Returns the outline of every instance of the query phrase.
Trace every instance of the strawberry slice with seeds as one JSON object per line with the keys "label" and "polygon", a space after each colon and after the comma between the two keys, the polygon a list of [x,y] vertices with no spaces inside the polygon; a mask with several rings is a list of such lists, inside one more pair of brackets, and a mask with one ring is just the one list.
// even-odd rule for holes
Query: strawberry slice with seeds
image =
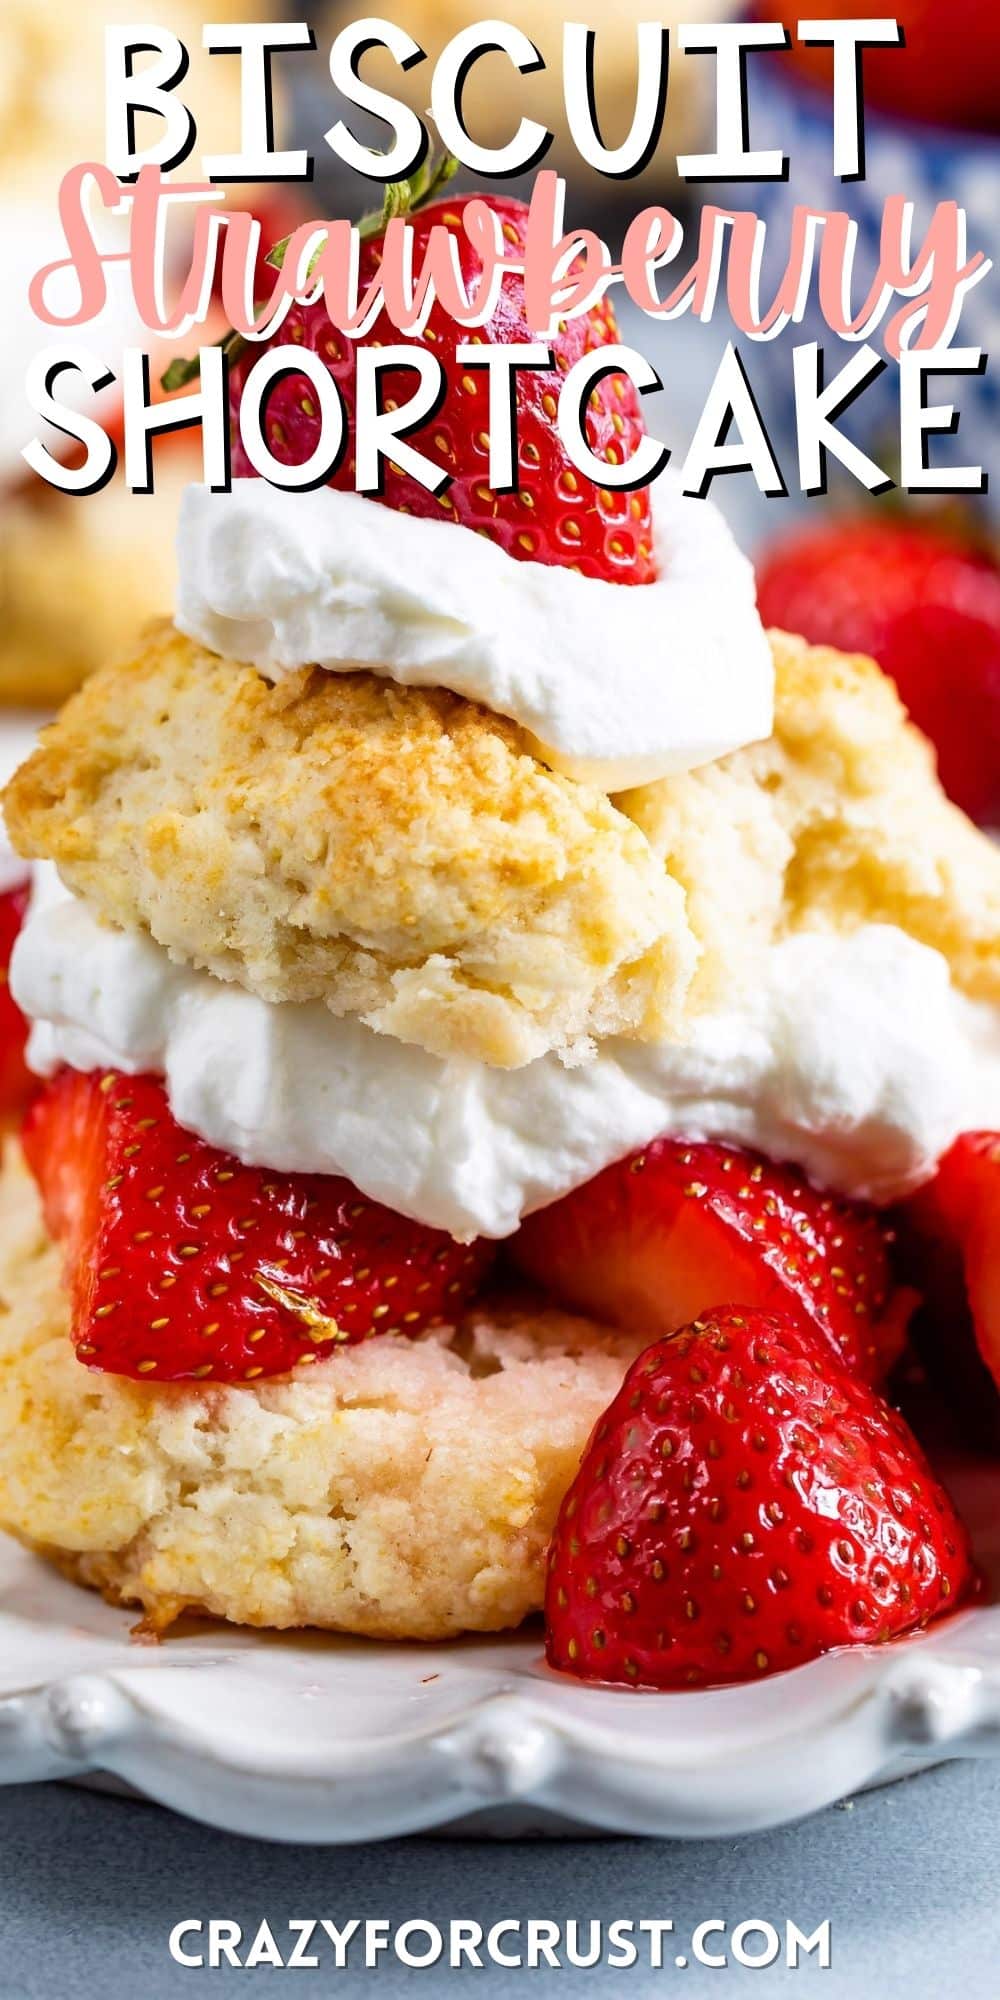
{"label": "strawberry slice with seeds", "polygon": [[243,1164],[180,1128],[169,1109],[163,1084],[155,1077],[63,1071],[45,1088],[27,1114],[24,1151],[41,1191],[47,1226],[66,1252],[74,1340],[79,1358],[92,1368],[137,1378],[248,1381],[279,1375],[378,1334],[416,1334],[459,1313],[484,1278],[493,1251],[487,1243],[464,1246],[367,1199],[344,1178],[278,1174]]}
{"label": "strawberry slice with seeds", "polygon": [[890,1235],[875,1210],[817,1191],[792,1167],[777,1165],[741,1148],[662,1138],[630,1158],[615,1164],[572,1194],[526,1219],[511,1246],[517,1265],[566,1303],[615,1324],[671,1333],[727,1297],[781,1311],[820,1329],[847,1363],[869,1381],[881,1380],[898,1357],[915,1296],[894,1285],[889,1253]]}
{"label": "strawberry slice with seeds", "polygon": [[956,1607],[975,1586],[968,1537],[905,1421],[842,1365],[821,1334],[780,1315],[737,1306],[720,1309],[642,1353],[595,1430],[560,1512],[550,1550],[545,1607],[548,1661],[579,1678],[672,1690],[748,1680],[800,1664],[837,1645],[888,1640]]}

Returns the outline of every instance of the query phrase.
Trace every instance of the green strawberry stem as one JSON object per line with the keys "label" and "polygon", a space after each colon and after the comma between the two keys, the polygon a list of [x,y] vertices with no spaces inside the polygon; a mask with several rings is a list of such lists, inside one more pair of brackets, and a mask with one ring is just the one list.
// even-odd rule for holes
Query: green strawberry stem
{"label": "green strawberry stem", "polygon": [[[365,242],[381,235],[392,219],[414,213],[434,200],[455,175],[459,163],[453,155],[443,153],[429,156],[411,177],[387,184],[381,209],[364,215],[357,225],[360,239]],[[161,377],[161,386],[166,393],[185,387],[200,376],[200,357],[174,357]],[[230,329],[215,343],[232,363],[249,344],[244,337]],[[291,237],[286,237],[270,250],[265,261],[276,270],[281,270]],[[322,252],[321,244],[315,252],[310,273]]]}
{"label": "green strawberry stem", "polygon": [[[386,184],[382,207],[363,216],[357,225],[360,240],[367,241],[382,235],[392,219],[412,213],[429,204],[455,176],[459,163],[454,156],[444,153],[429,156],[411,177]],[[282,268],[290,237],[286,237],[269,252],[265,261],[277,270]],[[321,253],[321,245],[315,254],[314,263]]]}
{"label": "green strawberry stem", "polygon": [[[196,355],[192,357],[175,356],[159,379],[163,391],[170,392],[181,388],[200,377],[200,357]],[[247,346],[246,340],[231,329],[212,345],[222,349],[231,363]]]}

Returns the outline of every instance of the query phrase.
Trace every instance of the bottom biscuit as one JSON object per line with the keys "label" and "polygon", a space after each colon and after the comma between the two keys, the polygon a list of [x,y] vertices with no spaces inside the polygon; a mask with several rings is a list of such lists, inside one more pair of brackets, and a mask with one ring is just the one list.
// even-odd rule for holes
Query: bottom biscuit
{"label": "bottom biscuit", "polygon": [[594,1423],[644,1340],[550,1310],[478,1309],[458,1326],[411,1340],[386,1338],[343,1351],[294,1378],[237,1387],[206,1384],[148,1385],[86,1370],[71,1347],[58,1250],[45,1237],[34,1188],[13,1148],[0,1181],[0,1496],[0,1525],[114,1601],[139,1606],[155,1631],[192,1609],[256,1627],[318,1627],[377,1638],[432,1640],[515,1627],[542,1604],[544,1556],[557,1509]]}

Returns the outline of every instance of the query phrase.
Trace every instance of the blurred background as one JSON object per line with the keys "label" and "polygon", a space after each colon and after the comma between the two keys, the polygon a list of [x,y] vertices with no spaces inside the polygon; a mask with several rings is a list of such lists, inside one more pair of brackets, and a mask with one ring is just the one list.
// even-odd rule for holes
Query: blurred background
{"label": "blurred background", "polygon": [[[499,54],[478,65],[464,103],[470,129],[481,142],[503,139],[521,114],[546,121],[557,135],[549,158],[569,179],[568,217],[598,227],[616,250],[631,214],[650,201],[665,201],[693,227],[700,199],[753,207],[766,216],[780,257],[794,203],[849,210],[859,223],[858,291],[875,271],[882,204],[891,193],[913,198],[917,233],[939,199],[954,198],[968,209],[970,245],[996,257],[1000,232],[1000,7],[995,0],[897,0],[907,46],[865,54],[867,179],[842,185],[832,173],[831,50],[799,50],[749,57],[751,144],[782,147],[792,159],[788,182],[682,188],[674,176],[675,155],[713,137],[714,59],[672,55],[663,143],[639,180],[603,182],[573,158],[562,114],[558,54],[564,20],[584,18],[597,32],[597,103],[606,142],[613,143],[631,124],[636,22],[716,20],[748,11],[724,0],[592,0],[590,7],[518,0],[490,9],[475,0],[397,0],[384,11],[413,34],[432,60],[456,30],[492,11],[526,29],[551,69],[517,80]],[[66,165],[102,150],[102,28],[143,13],[120,0],[4,0],[0,20],[0,224],[13,303],[0,405],[0,701],[51,703],[125,638],[141,617],[171,604],[172,526],[179,489],[198,460],[189,440],[158,446],[156,496],[131,497],[117,483],[84,503],[62,497],[26,474],[18,452],[34,428],[20,393],[24,364],[39,339],[23,298],[30,274],[58,248],[54,194]],[[873,499],[833,466],[828,497],[798,498],[790,352],[796,341],[821,340],[828,379],[853,353],[811,316],[771,342],[739,344],[791,496],[764,500],[749,473],[716,479],[711,493],[757,561],[764,617],[840,645],[873,651],[896,677],[914,713],[938,742],[945,782],[984,823],[1000,824],[1000,602],[996,489],[976,498],[907,500],[894,491]],[[378,190],[340,166],[321,139],[340,111],[327,72],[329,41],[355,10],[330,4],[287,9],[314,26],[317,52],[276,58],[278,139],[313,151],[318,179],[312,188],[233,189],[230,202],[262,212],[272,240],[288,232],[297,213],[355,216],[378,201]],[[659,326],[624,303],[619,310],[622,338],[649,354],[665,387],[647,406],[652,427],[682,456],[731,328],[723,302],[707,327],[687,317]],[[192,49],[191,93],[204,146],[220,151],[235,145],[239,119],[237,61],[200,52],[201,21],[253,18],[256,0],[158,0],[150,16],[174,28]],[[931,441],[935,463],[974,461],[997,467],[998,391],[992,373],[941,382],[940,399],[958,401],[958,433]],[[897,371],[892,363],[859,399],[846,428],[890,471],[898,461]],[[966,298],[959,341],[995,351],[1000,322],[995,273]],[[373,51],[363,73],[426,108],[428,63],[404,77]],[[136,335],[125,305],[100,334],[105,349]],[[757,11],[794,31],[802,7],[760,0]],[[865,15],[865,0],[824,0],[816,15]],[[350,109],[351,129],[366,137],[362,115]],[[280,0],[255,10],[275,19]]]}

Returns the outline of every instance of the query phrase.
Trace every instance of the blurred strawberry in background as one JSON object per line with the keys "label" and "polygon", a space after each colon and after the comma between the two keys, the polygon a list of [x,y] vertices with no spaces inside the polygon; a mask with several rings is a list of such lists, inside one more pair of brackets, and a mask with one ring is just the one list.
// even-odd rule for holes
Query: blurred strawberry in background
{"label": "blurred strawberry in background", "polygon": [[27,1068],[25,1060],[27,1024],[11,994],[8,981],[8,971],[12,950],[26,915],[30,894],[30,885],[25,882],[0,891],[0,1129],[21,1110],[36,1085]]}
{"label": "blurred strawberry in background", "polygon": [[881,521],[868,516],[829,520],[777,544],[758,567],[758,598],[764,623],[802,634],[811,641],[872,655],[893,679],[912,716],[936,746],[941,778],[951,797],[982,824],[1000,828],[1000,568],[990,556],[930,526],[898,519]]}
{"label": "blurred strawberry in background", "polygon": [[[882,12],[898,21],[904,33],[904,48],[872,47],[863,54],[865,102],[909,119],[985,132],[1000,130],[1000,7],[995,0],[897,0]],[[832,50],[800,45],[794,40],[796,25],[804,10],[783,0],[763,0],[757,11],[764,19],[777,20],[792,32],[793,46],[785,59],[812,82],[829,89],[832,75]],[[830,0],[822,9],[823,19],[854,19],[866,15],[861,0]]]}

